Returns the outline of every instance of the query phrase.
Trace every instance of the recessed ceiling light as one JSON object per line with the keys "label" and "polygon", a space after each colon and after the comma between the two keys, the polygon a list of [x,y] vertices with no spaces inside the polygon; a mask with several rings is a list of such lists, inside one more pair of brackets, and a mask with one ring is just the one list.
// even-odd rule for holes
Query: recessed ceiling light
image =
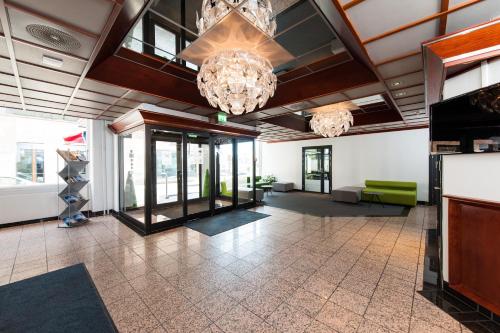
{"label": "recessed ceiling light", "polygon": [[63,61],[64,60],[45,55],[43,55],[42,59],[42,63],[48,66],[59,68],[62,67],[63,63]]}
{"label": "recessed ceiling light", "polygon": [[394,87],[401,85],[401,81],[395,81],[390,84]]}
{"label": "recessed ceiling light", "polygon": [[373,104],[383,102],[385,101],[382,95],[379,94],[366,97],[365,97],[352,100],[352,104],[353,103],[358,106],[361,106]]}
{"label": "recessed ceiling light", "polygon": [[406,93],[404,90],[403,92],[399,92],[394,95],[397,97],[401,97],[406,95]]}

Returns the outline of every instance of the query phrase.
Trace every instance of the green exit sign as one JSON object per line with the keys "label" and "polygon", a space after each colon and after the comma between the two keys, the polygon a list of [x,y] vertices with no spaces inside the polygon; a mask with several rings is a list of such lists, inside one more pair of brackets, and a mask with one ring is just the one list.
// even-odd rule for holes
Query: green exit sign
{"label": "green exit sign", "polygon": [[227,121],[227,114],[223,112],[219,112],[217,115],[217,122],[220,123],[226,123]]}

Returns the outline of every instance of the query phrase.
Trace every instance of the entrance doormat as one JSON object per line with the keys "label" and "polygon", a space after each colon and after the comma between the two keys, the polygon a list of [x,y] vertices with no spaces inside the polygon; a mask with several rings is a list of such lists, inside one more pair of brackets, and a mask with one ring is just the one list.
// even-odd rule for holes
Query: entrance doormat
{"label": "entrance doormat", "polygon": [[118,332],[84,264],[76,265],[6,285],[0,287],[0,332],[32,333],[84,332],[103,333]]}
{"label": "entrance doormat", "polygon": [[270,215],[246,210],[236,210],[226,213],[224,213],[209,217],[191,221],[185,224],[185,226],[208,236],[213,236],[258,220],[268,217]]}

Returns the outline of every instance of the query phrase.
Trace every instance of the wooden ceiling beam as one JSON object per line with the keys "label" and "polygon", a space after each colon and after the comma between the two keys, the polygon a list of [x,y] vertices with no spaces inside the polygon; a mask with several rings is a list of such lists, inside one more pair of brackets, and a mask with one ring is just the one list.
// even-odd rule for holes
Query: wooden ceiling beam
{"label": "wooden ceiling beam", "polygon": [[[438,35],[443,35],[446,33],[447,21],[448,15],[443,15],[440,19],[439,27],[439,31]],[[444,12],[449,10],[449,0],[441,0],[441,12]]]}
{"label": "wooden ceiling beam", "polygon": [[365,0],[353,0],[349,2],[342,6],[342,8],[343,10],[347,10],[363,2]]}
{"label": "wooden ceiling beam", "polygon": [[[365,45],[363,45],[358,32],[351,21],[348,17],[339,0],[331,0],[340,17],[343,21],[345,26],[337,27],[337,31],[346,31],[343,35],[348,35],[347,31],[350,32],[354,39],[357,47],[361,50],[362,54],[367,60],[367,64],[374,73],[380,83],[384,86],[387,93],[388,99],[395,105],[396,105],[395,101],[392,95],[388,86],[383,78],[377,70],[376,66],[371,59]],[[401,112],[397,106],[395,106],[395,109],[399,115],[399,116],[404,122],[404,118]]]}
{"label": "wooden ceiling beam", "polygon": [[362,44],[365,45],[387,37],[403,31],[417,26],[422,24],[436,19],[440,19],[442,17],[459,10],[463,9],[480,2],[485,0],[469,0],[461,3],[453,7],[443,11],[427,16],[423,18],[401,26],[370,38],[368,38],[362,41]]}

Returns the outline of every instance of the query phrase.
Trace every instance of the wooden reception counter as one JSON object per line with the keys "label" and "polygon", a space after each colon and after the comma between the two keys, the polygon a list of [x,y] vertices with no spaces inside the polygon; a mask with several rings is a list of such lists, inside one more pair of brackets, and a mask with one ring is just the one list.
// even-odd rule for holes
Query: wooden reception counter
{"label": "wooden reception counter", "polygon": [[496,314],[500,314],[500,202],[496,202],[445,195],[448,200],[448,212],[449,276],[449,287],[457,291]]}

